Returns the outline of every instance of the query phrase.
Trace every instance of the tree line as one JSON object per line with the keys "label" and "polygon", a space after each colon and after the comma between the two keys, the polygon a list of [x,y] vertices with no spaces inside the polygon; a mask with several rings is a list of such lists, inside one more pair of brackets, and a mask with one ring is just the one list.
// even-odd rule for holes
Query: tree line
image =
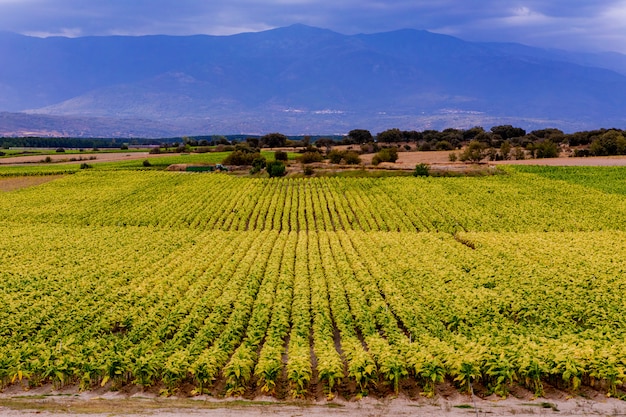
{"label": "tree line", "polygon": [[329,149],[335,145],[359,145],[363,146],[400,144],[404,143],[408,150],[431,151],[452,151],[466,148],[472,143],[472,150],[492,159],[507,159],[524,154],[536,158],[554,157],[558,155],[564,147],[570,147],[574,156],[626,155],[626,131],[614,128],[608,129],[600,129],[567,133],[555,128],[548,128],[530,131],[510,125],[497,125],[487,130],[480,126],[464,129],[448,128],[441,131],[428,129],[421,131],[392,128],[373,134],[367,129],[353,129],[345,136],[289,136],[276,132],[260,135],[221,135],[180,137],[161,139],[81,138],[17,137],[0,138],[0,146],[4,148],[16,147],[75,148],[118,148],[125,145],[148,146],[159,146],[163,148],[178,148],[226,146],[232,146],[238,143],[245,143],[252,148],[274,148],[281,147],[308,148],[312,146]]}

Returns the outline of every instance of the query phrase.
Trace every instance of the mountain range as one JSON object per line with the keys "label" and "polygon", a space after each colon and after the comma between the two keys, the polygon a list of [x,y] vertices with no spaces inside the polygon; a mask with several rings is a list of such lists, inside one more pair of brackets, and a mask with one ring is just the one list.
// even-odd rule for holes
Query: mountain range
{"label": "mountain range", "polygon": [[454,37],[417,30],[403,30],[373,34],[346,35],[302,24],[267,31],[226,36],[61,37],[37,38],[0,31],[0,135],[105,136],[127,137],[278,132],[289,134],[319,134],[344,133],[357,127],[377,132],[394,127],[417,130],[512,124],[528,129],[554,127],[569,131],[606,127],[626,127],[626,55],[615,53],[580,53],[529,47],[521,44],[468,42]]}

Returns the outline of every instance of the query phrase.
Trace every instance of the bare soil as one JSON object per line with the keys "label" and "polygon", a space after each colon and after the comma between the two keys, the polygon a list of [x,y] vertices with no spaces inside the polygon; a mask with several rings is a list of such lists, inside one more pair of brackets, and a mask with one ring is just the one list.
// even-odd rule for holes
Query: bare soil
{"label": "bare soil", "polygon": [[55,390],[49,385],[25,391],[19,386],[12,386],[0,395],[0,415],[10,417],[22,416],[35,414],[46,417],[59,416],[141,416],[152,415],[166,417],[185,415],[202,416],[238,416],[259,417],[267,415],[282,416],[341,416],[352,417],[381,416],[436,416],[443,415],[454,417],[480,415],[529,417],[534,416],[626,416],[626,402],[617,399],[607,398],[600,392],[584,387],[576,397],[565,392],[547,387],[546,398],[534,398],[530,392],[520,387],[514,387],[506,400],[494,395],[483,397],[460,394],[457,389],[448,384],[440,384],[435,398],[425,398],[410,390],[396,397],[376,398],[367,397],[360,400],[347,400],[339,396],[330,401],[322,399],[303,401],[278,400],[272,397],[258,397],[253,400],[244,400],[236,398],[216,398],[208,396],[163,398],[154,390],[143,391],[139,389],[123,392],[113,392],[105,388],[99,388],[92,391],[80,392],[74,387]]}
{"label": "bare soil", "polygon": [[534,159],[489,162],[494,164],[525,165],[559,166],[626,166],[626,156],[607,156],[603,157],[560,157],[556,158]]}
{"label": "bare soil", "polygon": [[[70,164],[75,163],[79,164],[85,162],[91,163],[98,162],[113,162],[129,160],[144,159],[150,157],[157,157],[162,155],[156,154],[150,154],[147,152],[131,152],[127,153],[119,152],[114,153],[84,154],[62,154],[26,156],[11,157],[0,159],[0,166],[12,166],[17,165],[41,163],[46,157],[50,157],[52,163],[57,163],[61,162]],[[74,161],[70,161],[71,158],[78,159]],[[90,159],[91,157],[95,157],[95,159]]]}
{"label": "bare soil", "polygon": [[20,177],[0,178],[0,192],[7,192],[47,183],[62,177],[62,175],[51,175],[49,176],[26,176]]}

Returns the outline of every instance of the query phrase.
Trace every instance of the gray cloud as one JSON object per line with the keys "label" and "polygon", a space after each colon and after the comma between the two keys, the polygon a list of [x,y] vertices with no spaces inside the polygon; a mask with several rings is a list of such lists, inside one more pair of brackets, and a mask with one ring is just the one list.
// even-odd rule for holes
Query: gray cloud
{"label": "gray cloud", "polygon": [[167,34],[182,35],[199,33],[221,35],[260,30],[300,23],[327,28],[343,33],[371,33],[406,28],[425,29],[457,36],[468,40],[521,42],[529,45],[570,49],[615,50],[626,53],[626,0],[611,0],[599,2],[595,0],[516,0],[504,2],[500,0],[425,0],[417,1],[395,0],[314,0],[132,0],[0,0],[0,29],[42,36],[54,34],[69,36],[119,34],[137,35],[150,34]]}

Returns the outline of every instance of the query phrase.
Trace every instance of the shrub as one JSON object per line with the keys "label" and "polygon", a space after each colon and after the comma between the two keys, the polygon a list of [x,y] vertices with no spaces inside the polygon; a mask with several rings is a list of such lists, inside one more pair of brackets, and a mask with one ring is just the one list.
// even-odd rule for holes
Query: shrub
{"label": "shrub", "polygon": [[306,164],[311,163],[320,162],[324,159],[323,158],[321,154],[317,152],[306,152],[299,156],[298,161],[301,163]]}
{"label": "shrub", "polygon": [[328,153],[328,155],[329,161],[334,164],[339,164],[343,158],[345,153],[337,150],[333,150]]}
{"label": "shrub", "polygon": [[144,167],[151,167],[152,165],[148,159],[145,159],[142,164],[143,164]]}
{"label": "shrub", "polygon": [[127,144],[122,144],[120,148],[122,150],[128,150],[129,148]]}
{"label": "shrub", "polygon": [[314,170],[313,167],[306,165],[303,170],[305,176],[310,176],[314,174]]}
{"label": "shrub", "polygon": [[459,159],[464,162],[468,161],[477,163],[481,161],[485,156],[485,145],[477,140],[473,139],[461,154]]}
{"label": "shrub", "polygon": [[87,169],[92,168],[92,166],[86,163],[81,163],[80,168],[81,169]]}
{"label": "shrub", "polygon": [[286,161],[288,160],[288,156],[287,152],[278,150],[280,151],[276,151],[274,155],[275,160],[280,161]]}
{"label": "shrub", "polygon": [[536,143],[535,146],[536,158],[554,158],[558,156],[559,152],[559,148],[555,143],[550,140],[543,140]]}
{"label": "shrub", "polygon": [[351,151],[349,152],[345,152],[343,158],[346,164],[353,165],[351,164],[357,165],[361,163],[361,160],[359,154],[355,152]]}
{"label": "shrub", "polygon": [[252,168],[250,172],[251,174],[255,174],[259,172],[266,167],[266,159],[262,156],[260,154],[256,154],[258,155],[252,162]]}
{"label": "shrub", "polygon": [[419,151],[425,152],[433,150],[432,149],[431,144],[428,142],[423,142],[419,147]]}
{"label": "shrub", "polygon": [[62,147],[60,147],[56,149],[56,152],[59,153],[64,153],[65,151],[66,150]]}
{"label": "shrub", "polygon": [[450,152],[448,156],[448,158],[450,162],[456,162],[458,158],[456,153],[454,152]]}
{"label": "shrub", "polygon": [[445,140],[443,140],[436,143],[435,148],[437,150],[453,150],[454,148],[451,143]]}
{"label": "shrub", "polygon": [[200,146],[202,147],[197,147],[195,150],[196,153],[209,153],[211,150],[211,148],[207,146]]}
{"label": "shrub", "polygon": [[4,152],[0,151],[0,156],[4,156],[7,154]]}
{"label": "shrub", "polygon": [[271,161],[267,163],[266,168],[270,178],[276,177],[280,177],[284,176],[286,172],[286,168],[285,164],[281,161]]}
{"label": "shrub", "polygon": [[526,158],[526,154],[522,148],[518,146],[517,148],[516,146],[512,152],[512,155],[513,159],[518,160],[523,160]]}
{"label": "shrub", "polygon": [[42,161],[46,163],[50,163],[52,162],[52,158],[49,156],[48,156]]}
{"label": "shrub", "polygon": [[222,162],[222,164],[227,165],[235,165],[239,166],[248,165],[252,165],[255,159],[261,156],[260,153],[251,153],[240,151],[234,151],[226,157]]}
{"label": "shrub", "polygon": [[419,163],[421,164],[417,164],[413,173],[413,176],[417,177],[418,176],[428,176],[430,175],[429,171],[429,167],[428,165],[424,163]]}
{"label": "shrub", "polygon": [[375,154],[372,160],[372,165],[377,165],[382,162],[394,162],[398,159],[398,155],[397,148],[384,148]]}

